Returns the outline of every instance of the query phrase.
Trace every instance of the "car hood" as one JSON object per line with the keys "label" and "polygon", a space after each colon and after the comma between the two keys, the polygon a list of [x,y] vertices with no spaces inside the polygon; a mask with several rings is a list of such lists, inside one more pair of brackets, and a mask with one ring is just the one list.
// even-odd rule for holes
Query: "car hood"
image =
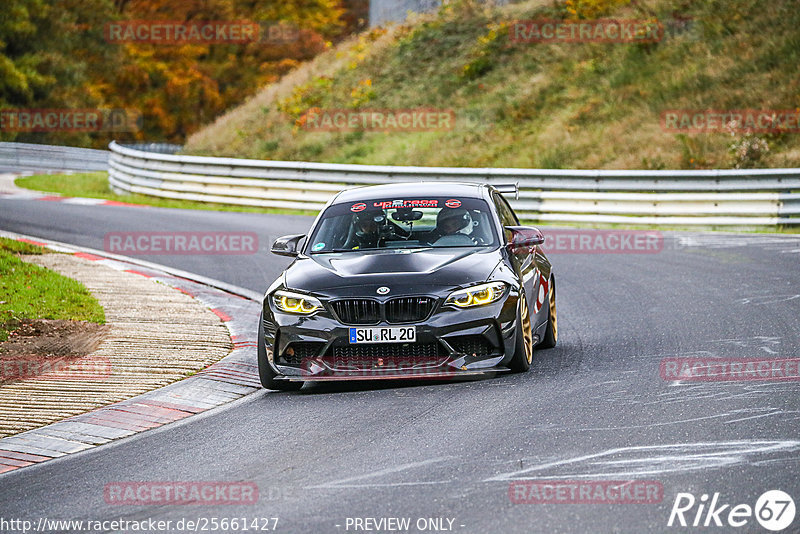
{"label": "car hood", "polygon": [[454,248],[394,249],[375,251],[319,254],[299,257],[287,270],[285,279],[287,287],[298,290],[333,296],[375,295],[377,287],[388,286],[393,296],[408,291],[430,291],[435,288],[450,289],[485,281],[501,259],[497,248]]}

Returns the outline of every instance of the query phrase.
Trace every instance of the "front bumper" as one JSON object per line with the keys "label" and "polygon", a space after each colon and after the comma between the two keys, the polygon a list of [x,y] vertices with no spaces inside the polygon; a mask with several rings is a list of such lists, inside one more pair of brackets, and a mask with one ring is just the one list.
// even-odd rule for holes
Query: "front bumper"
{"label": "front bumper", "polygon": [[396,380],[443,380],[472,379],[492,376],[498,373],[511,371],[505,367],[476,370],[436,371],[415,372],[410,370],[398,370],[394,372],[381,373],[373,372],[360,372],[348,373],[344,372],[313,374],[309,373],[299,376],[279,376],[274,379],[279,381],[300,382],[351,381]]}
{"label": "front bumper", "polygon": [[421,322],[398,323],[379,322],[368,327],[416,326],[416,343],[349,344],[349,328],[360,325],[343,324],[329,308],[310,317],[301,317],[275,311],[267,298],[264,308],[264,341],[269,363],[276,375],[275,380],[308,381],[406,379],[428,379],[443,380],[476,378],[510,370],[506,366],[515,347],[517,294],[510,290],[500,301],[485,306],[465,309],[454,309],[442,306],[443,298],[439,297],[429,317]]}

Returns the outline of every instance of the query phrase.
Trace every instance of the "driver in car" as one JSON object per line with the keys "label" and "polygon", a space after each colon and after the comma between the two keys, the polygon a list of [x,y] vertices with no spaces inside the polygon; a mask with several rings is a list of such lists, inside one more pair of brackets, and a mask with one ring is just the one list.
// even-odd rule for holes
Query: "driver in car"
{"label": "driver in car", "polygon": [[432,245],[436,242],[453,241],[453,244],[460,244],[456,241],[462,241],[464,245],[468,240],[471,245],[472,240],[468,235],[461,232],[472,224],[472,219],[467,210],[463,208],[455,208],[443,207],[437,215],[437,222],[436,227],[431,233],[428,240]]}
{"label": "driver in car", "polygon": [[351,250],[362,249],[377,248],[381,246],[383,241],[381,237],[381,228],[385,220],[385,213],[381,210],[372,210],[355,214],[354,219],[354,225],[355,233]]}

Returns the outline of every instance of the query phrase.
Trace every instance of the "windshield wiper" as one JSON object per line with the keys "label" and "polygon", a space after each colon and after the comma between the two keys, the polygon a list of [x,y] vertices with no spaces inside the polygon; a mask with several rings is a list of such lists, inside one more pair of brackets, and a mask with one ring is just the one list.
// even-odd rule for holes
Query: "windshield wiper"
{"label": "windshield wiper", "polygon": [[336,253],[351,252],[374,251],[401,250],[432,248],[430,245],[420,245],[418,246],[388,247],[354,248],[356,249],[336,249],[326,250],[311,252],[311,254],[317,254]]}
{"label": "windshield wiper", "polygon": [[347,249],[341,248],[343,249],[333,249],[329,250],[315,251],[311,252],[311,254],[322,254],[331,253],[352,252],[356,252],[362,250],[372,250],[370,249]]}

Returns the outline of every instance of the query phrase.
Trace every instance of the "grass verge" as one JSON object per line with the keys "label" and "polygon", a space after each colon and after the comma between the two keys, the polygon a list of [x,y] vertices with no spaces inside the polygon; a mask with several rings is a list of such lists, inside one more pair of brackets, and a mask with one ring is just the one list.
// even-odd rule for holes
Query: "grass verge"
{"label": "grass verge", "polygon": [[93,172],[89,173],[36,175],[17,178],[14,183],[19,187],[37,191],[58,194],[71,197],[97,198],[120,202],[166,208],[258,213],[267,213],[293,215],[316,215],[316,211],[256,207],[209,203],[188,200],[168,199],[137,194],[116,194],[109,188],[107,172]]}
{"label": "grass verge", "polygon": [[22,321],[38,319],[80,320],[103,324],[105,320],[104,310],[97,301],[81,283],[44,268],[24,262],[19,258],[19,254],[42,254],[44,248],[6,238],[0,238],[0,341],[6,341],[10,333],[17,328]]}

